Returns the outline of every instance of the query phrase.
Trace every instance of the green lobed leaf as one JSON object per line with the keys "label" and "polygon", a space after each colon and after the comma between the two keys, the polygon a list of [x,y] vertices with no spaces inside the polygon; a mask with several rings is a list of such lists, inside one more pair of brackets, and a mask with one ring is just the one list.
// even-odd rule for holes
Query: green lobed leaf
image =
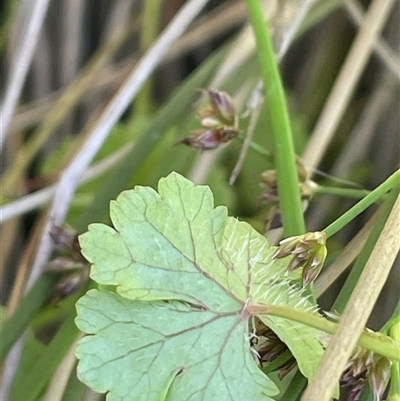
{"label": "green lobed leaf", "polygon": [[237,312],[222,313],[197,309],[179,302],[140,302],[124,298],[117,294],[92,290],[77,303],[78,313],[77,324],[83,331],[96,336],[89,336],[80,341],[76,354],[80,361],[78,368],[79,378],[98,392],[110,391],[107,401],[126,400],[144,401],[157,400],[241,400],[272,400],[266,395],[273,395],[277,393],[275,385],[257,367],[249,350],[247,339],[247,323]]}
{"label": "green lobed leaf", "polygon": [[[286,261],[271,259],[275,249],[249,225],[227,216],[226,207],[214,207],[212,194],[208,187],[196,186],[178,174],[173,173],[159,182],[158,193],[151,188],[140,187],[124,192],[111,205],[111,219],[115,229],[101,224],[94,224],[79,238],[83,254],[92,263],[91,276],[98,284],[116,287],[117,294],[109,291],[91,291],[77,303],[78,315],[76,322],[81,330],[91,335],[83,339],[76,350],[79,359],[78,372],[80,379],[97,391],[104,392],[109,391],[108,400],[169,400],[173,401],[194,400],[212,401],[267,400],[278,392],[272,381],[259,370],[250,347],[249,314],[246,308],[249,304],[266,303],[297,307],[309,311],[315,309],[299,288],[292,286],[286,275]],[[309,378],[313,372],[323,352],[316,330],[278,317],[259,316],[286,342],[298,361],[300,369]]]}

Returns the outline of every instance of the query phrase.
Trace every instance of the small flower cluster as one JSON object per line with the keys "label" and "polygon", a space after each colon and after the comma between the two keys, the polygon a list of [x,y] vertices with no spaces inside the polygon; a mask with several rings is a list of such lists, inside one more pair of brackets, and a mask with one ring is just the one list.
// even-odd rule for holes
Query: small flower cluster
{"label": "small flower cluster", "polygon": [[[261,183],[264,189],[262,197],[267,201],[273,203],[279,202],[278,186],[277,185],[276,170],[265,170],[261,175]],[[315,183],[309,179],[309,175],[306,169],[299,159],[296,162],[297,171],[299,183],[299,188],[302,200],[309,200],[312,196]]]}
{"label": "small flower cluster", "polygon": [[257,344],[253,344],[261,363],[262,364],[269,364],[278,362],[280,358],[284,356],[284,354],[289,354],[289,356],[283,359],[281,363],[280,362],[270,371],[278,371],[278,377],[282,379],[294,368],[297,366],[297,362],[289,350],[286,344],[279,339],[279,338],[272,330],[257,319],[256,329],[257,335]]}
{"label": "small flower cluster", "polygon": [[[282,225],[279,203],[279,196],[276,172],[275,170],[266,170],[261,175],[261,185],[263,189],[262,198],[263,200],[268,202],[270,207],[267,219],[265,225],[265,231],[266,231],[283,226]],[[309,174],[307,170],[299,159],[297,159],[296,163],[299,185],[299,192],[304,205],[305,206],[314,194],[316,183],[309,178]]]}
{"label": "small flower cluster", "polygon": [[293,254],[293,256],[288,266],[288,271],[290,272],[298,268],[303,267],[302,275],[303,281],[303,286],[306,286],[316,279],[321,270],[327,255],[326,242],[326,234],[323,232],[310,232],[303,235],[287,238],[281,241],[277,250],[273,256],[276,259],[285,257]]}
{"label": "small flower cluster", "polygon": [[[358,401],[368,383],[375,401],[381,401],[391,373],[390,371],[392,362],[387,358],[367,349],[358,346],[348,361],[340,379],[341,387],[348,389],[347,397],[347,401]],[[383,342],[389,342],[394,343],[393,339],[381,333],[372,331],[366,328],[367,333]],[[335,312],[330,312],[324,311],[324,315],[331,321],[338,322],[340,318],[339,314]],[[326,346],[330,337],[327,336],[322,338]]]}
{"label": "small flower cluster", "polygon": [[214,149],[222,143],[228,142],[239,134],[238,124],[238,119],[232,99],[226,92],[214,91],[207,89],[202,89],[203,102],[198,106],[198,116],[203,127],[192,132],[191,135],[181,140],[180,142],[192,147],[204,150]]}
{"label": "small flower cluster", "polygon": [[[374,396],[374,400],[379,401],[381,400],[390,376],[391,361],[387,358],[364,348],[358,347],[356,351],[348,362],[341,379],[341,385],[351,389],[348,395],[348,401],[358,401],[360,398],[365,387],[368,382]],[[384,338],[380,333],[374,333],[374,335]]]}
{"label": "small flower cluster", "polygon": [[61,255],[57,256],[50,261],[46,268],[47,272],[62,275],[62,277],[57,285],[57,292],[55,295],[55,301],[65,298],[65,297],[74,293],[89,279],[89,264],[84,258],[81,253],[78,241],[78,236],[76,232],[72,230],[54,226],[50,232],[50,236],[56,248]]}

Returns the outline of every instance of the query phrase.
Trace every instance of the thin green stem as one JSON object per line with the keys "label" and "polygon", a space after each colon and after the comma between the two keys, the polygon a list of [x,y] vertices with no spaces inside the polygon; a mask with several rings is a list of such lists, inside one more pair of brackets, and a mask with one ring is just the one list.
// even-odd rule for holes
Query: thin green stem
{"label": "thin green stem", "polygon": [[6,44],[8,36],[11,34],[11,29],[10,29],[17,6],[16,8],[18,2],[15,0],[11,1],[8,1],[3,8],[3,12],[0,16],[0,56],[4,53],[6,49]]}
{"label": "thin green stem", "polygon": [[[390,397],[394,397],[396,396],[400,397],[400,361],[394,361],[391,367],[391,380],[389,394]],[[400,343],[400,316],[397,316],[397,321],[393,323],[389,331],[390,337],[394,339],[398,343]],[[397,350],[397,353],[400,354],[400,350]]]}
{"label": "thin green stem", "polygon": [[271,362],[265,365],[262,369],[262,371],[266,374],[273,372],[281,367],[291,359],[293,358],[293,357],[292,353],[288,350],[284,351],[284,352]]}
{"label": "thin green stem", "polygon": [[264,17],[263,11],[259,0],[247,0],[247,6],[256,41],[260,67],[263,80],[266,98],[270,112],[270,116],[273,129],[274,159],[277,177],[277,181],[284,232],[286,237],[297,235],[305,232],[305,226],[299,189],[298,177],[291,129],[283,87],[280,76],[271,38]]}
{"label": "thin green stem", "polygon": [[[252,305],[247,308],[248,312],[253,315],[259,315],[263,314],[277,316],[301,323],[317,329],[332,334],[336,333],[337,323],[329,321],[323,317],[293,308],[277,305],[267,304],[269,305]],[[358,345],[395,361],[400,361],[400,355],[397,347],[390,342],[386,342],[376,338],[368,333],[364,332],[361,335],[358,341]]]}
{"label": "thin green stem", "polygon": [[298,401],[299,397],[299,396],[304,390],[307,384],[307,379],[303,376],[299,370],[297,370],[297,371],[293,377],[289,384],[285,390],[285,392],[281,395],[280,400],[289,401]]}
{"label": "thin green stem", "polygon": [[[159,20],[162,4],[162,0],[144,1],[144,8],[142,16],[142,22],[140,38],[140,47],[142,54],[149,48],[156,38],[159,30]],[[153,111],[152,93],[153,87],[152,81],[150,78],[143,86],[137,97],[135,104],[137,113],[140,114],[147,114]]]}
{"label": "thin green stem", "polygon": [[[250,148],[260,155],[261,156],[265,158],[269,161],[272,161],[272,157],[271,152],[270,152],[262,147],[262,146],[253,141],[251,141],[250,144]],[[244,142],[245,139],[243,135],[239,135],[237,138],[242,142]]]}
{"label": "thin green stem", "polygon": [[[317,185],[315,188],[315,195],[331,195],[341,197],[361,199],[371,194],[371,191],[361,189],[357,189],[337,187],[332,187]],[[271,153],[256,142],[251,141],[250,148],[263,157],[267,160],[271,162],[272,157]],[[244,141],[244,137],[240,134],[237,138],[242,142]]]}
{"label": "thin green stem", "polygon": [[360,189],[345,188],[337,187],[329,187],[325,186],[317,185],[315,189],[315,194],[318,195],[330,195],[342,197],[351,198],[361,199],[368,195],[371,192],[366,190]]}
{"label": "thin green stem", "polygon": [[370,206],[377,201],[386,193],[395,186],[399,184],[400,176],[400,170],[395,171],[388,179],[375,189],[349,210],[345,213],[339,218],[324,229],[328,239],[329,238],[336,233],[357,216]]}

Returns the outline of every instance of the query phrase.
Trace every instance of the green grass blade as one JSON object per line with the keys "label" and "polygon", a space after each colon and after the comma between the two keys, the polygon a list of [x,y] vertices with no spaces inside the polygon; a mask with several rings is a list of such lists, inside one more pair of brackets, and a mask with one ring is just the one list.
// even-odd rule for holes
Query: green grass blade
{"label": "green grass blade", "polygon": [[14,343],[20,336],[24,330],[30,323],[33,316],[38,310],[49,296],[54,286],[56,280],[55,276],[43,274],[45,275],[40,276],[34,285],[20,303],[15,311],[4,323],[0,331],[0,337],[2,342],[1,351],[1,359],[3,360],[6,355]]}
{"label": "green grass blade", "polygon": [[264,89],[268,106],[270,111],[271,122],[273,127],[274,157],[279,195],[280,206],[284,228],[285,236],[291,236],[301,234],[305,232],[305,226],[299,188],[298,177],[291,128],[284,91],[279,72],[271,37],[268,32],[268,27],[265,22],[261,5],[259,0],[247,0],[248,11],[255,35],[260,67],[264,84]]}
{"label": "green grass blade", "polygon": [[38,360],[30,372],[24,379],[22,383],[14,383],[14,390],[10,401],[18,401],[22,400],[27,401],[35,401],[45,388],[59,363],[60,363],[68,350],[76,339],[79,332],[74,322],[75,316],[76,314],[74,308],[68,316],[53,339],[48,346],[46,350]]}

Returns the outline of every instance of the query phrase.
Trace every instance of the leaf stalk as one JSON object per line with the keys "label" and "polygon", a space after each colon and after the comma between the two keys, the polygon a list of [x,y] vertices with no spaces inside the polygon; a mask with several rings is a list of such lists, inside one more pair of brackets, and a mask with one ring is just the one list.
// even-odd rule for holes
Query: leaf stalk
{"label": "leaf stalk", "polygon": [[[253,315],[260,315],[265,314],[284,318],[301,323],[330,334],[334,334],[338,325],[338,324],[317,315],[296,309],[278,305],[266,304],[264,305],[259,304],[255,305],[249,305],[247,308],[248,312]],[[367,332],[363,332],[358,341],[357,345],[379,354],[395,361],[400,361],[399,347],[392,343],[388,337],[388,342],[386,342],[376,338]]]}

